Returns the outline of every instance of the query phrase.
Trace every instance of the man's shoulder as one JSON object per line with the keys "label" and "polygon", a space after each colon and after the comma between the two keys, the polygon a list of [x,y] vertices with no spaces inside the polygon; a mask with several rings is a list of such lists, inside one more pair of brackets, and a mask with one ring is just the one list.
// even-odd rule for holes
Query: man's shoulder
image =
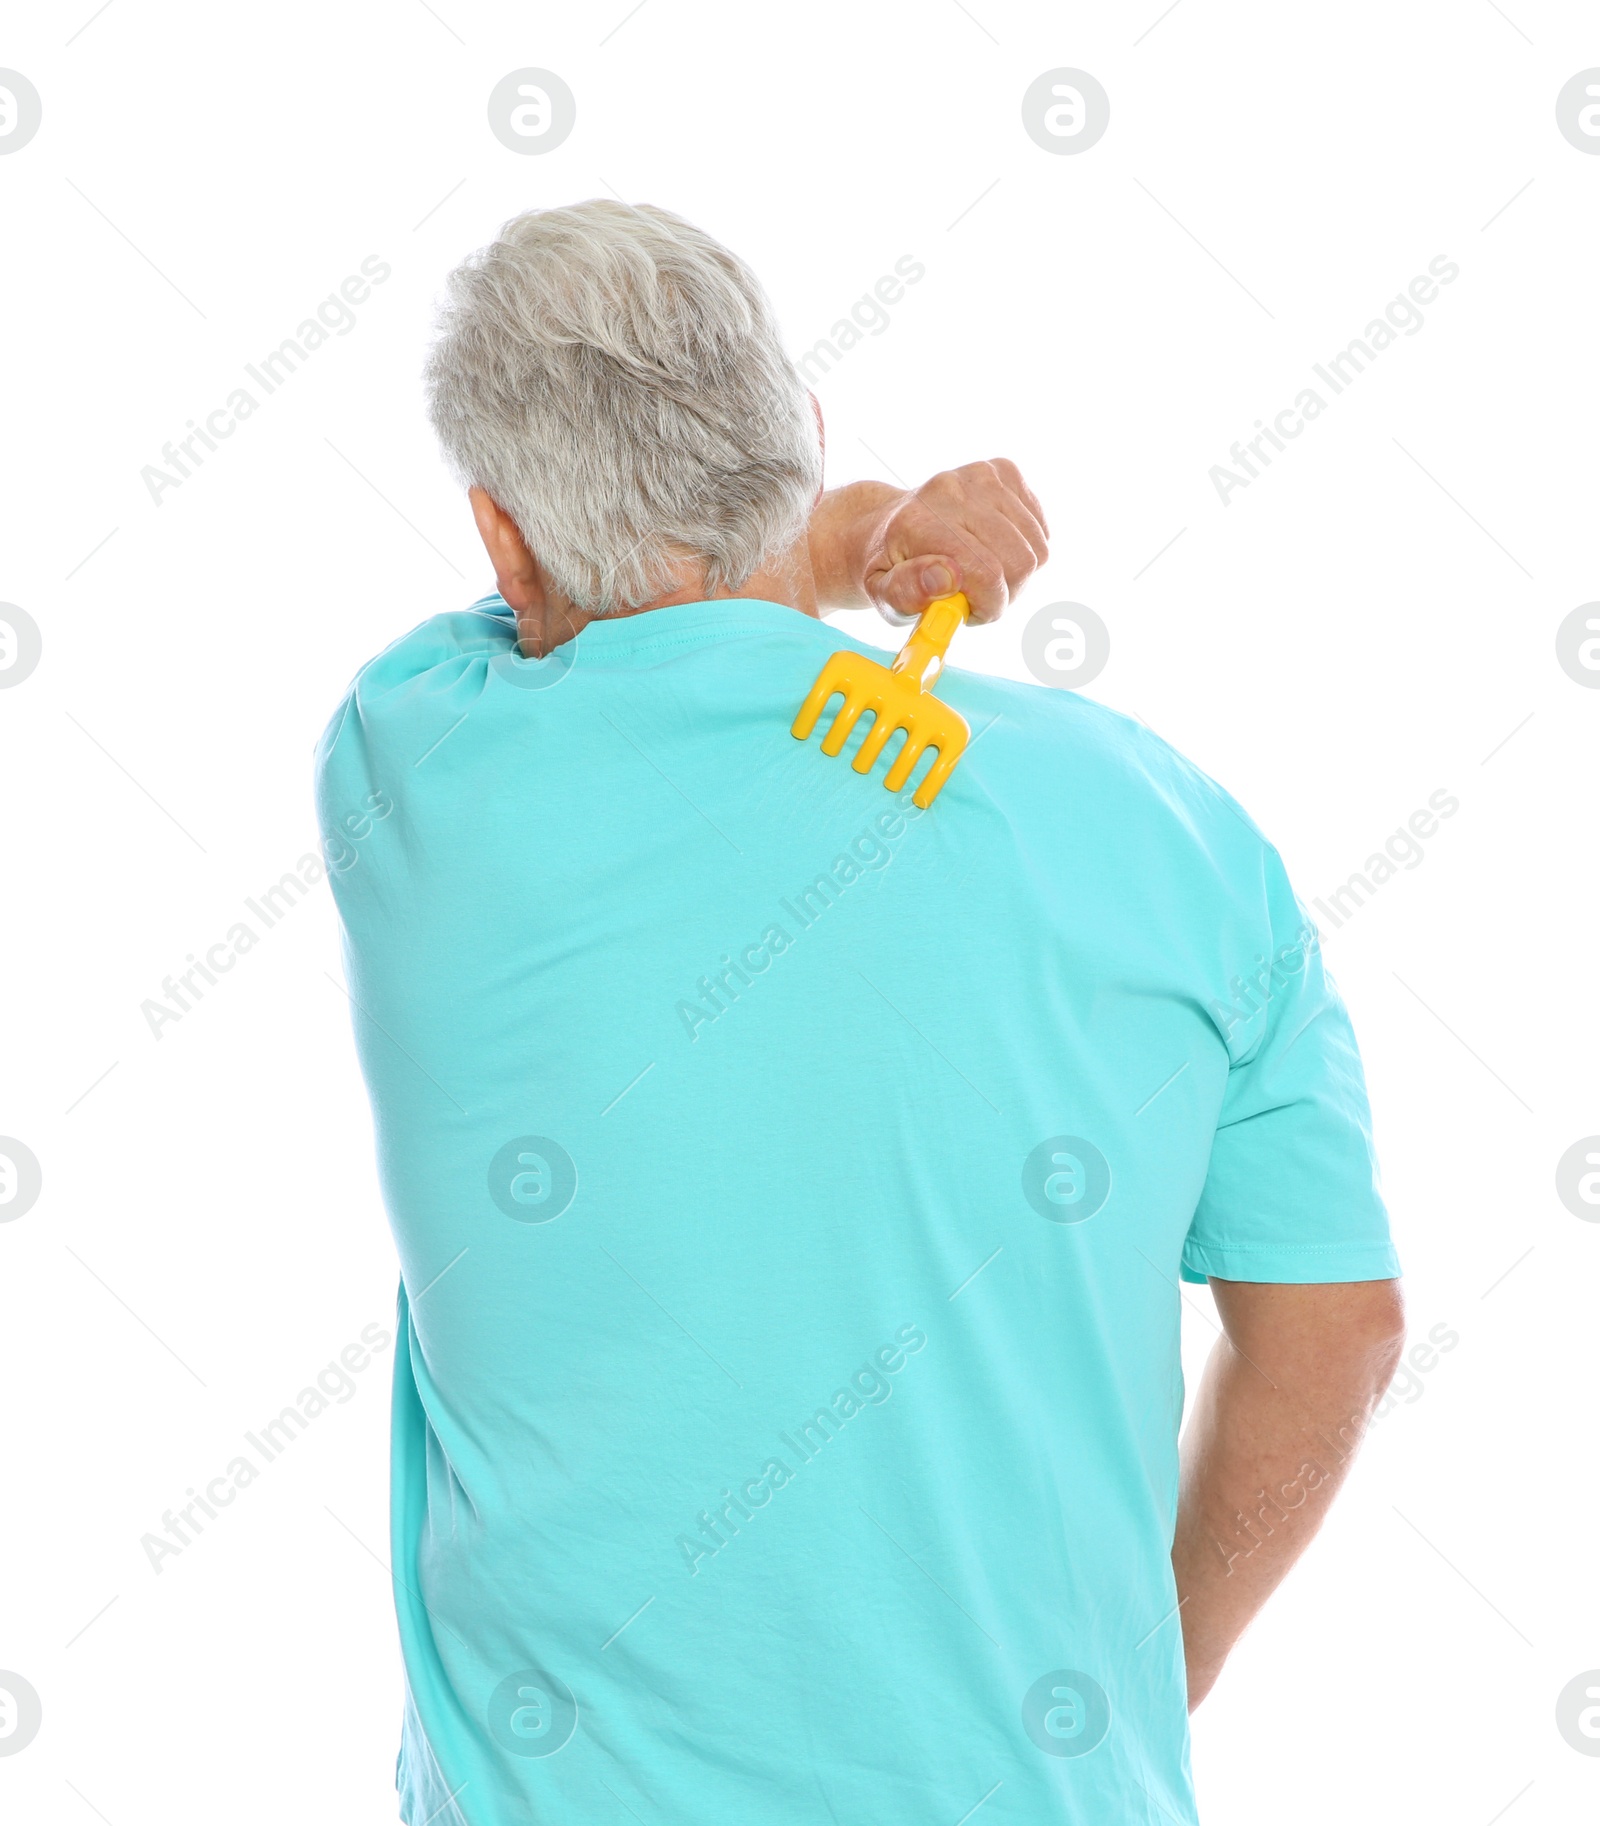
{"label": "man's shoulder", "polygon": [[348,773],[364,779],[393,760],[392,752],[414,746],[418,732],[433,731],[446,698],[476,697],[493,656],[515,648],[515,622],[510,610],[498,596],[490,596],[463,609],[434,614],[393,641],[358,670],[328,720],[317,745],[315,767],[321,795],[330,790],[335,779]]}
{"label": "man's shoulder", "polygon": [[512,649],[516,639],[514,615],[498,595],[490,595],[463,609],[435,613],[397,638],[357,669],[329,722],[329,734],[334,733],[354,708],[366,711],[446,666],[454,668]]}
{"label": "man's shoulder", "polygon": [[379,652],[358,671],[349,692],[371,703],[442,665],[487,656],[510,649],[515,643],[515,618],[500,596],[491,594],[462,609],[441,612],[425,619]]}
{"label": "man's shoulder", "polygon": [[1235,851],[1253,858],[1268,841],[1231,793],[1141,719],[1072,690],[951,669],[940,688],[972,723],[974,742],[985,740],[988,730],[1003,738],[997,747],[1038,794],[1056,787],[1064,797],[1091,798],[1109,815],[1154,820],[1219,855]]}

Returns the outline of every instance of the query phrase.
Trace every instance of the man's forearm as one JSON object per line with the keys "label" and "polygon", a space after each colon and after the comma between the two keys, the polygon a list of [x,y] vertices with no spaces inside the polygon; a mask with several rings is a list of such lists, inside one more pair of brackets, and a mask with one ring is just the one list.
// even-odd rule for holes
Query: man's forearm
{"label": "man's forearm", "polygon": [[895,506],[905,498],[905,491],[881,482],[863,481],[826,491],[816,503],[808,529],[808,546],[819,609],[870,607],[870,598],[863,584],[869,554],[881,543],[883,529]]}
{"label": "man's forearm", "polygon": [[913,490],[874,481],[857,482],[823,493],[812,512],[806,544],[818,608],[860,608],[876,602],[907,616],[919,614],[932,599],[958,589],[967,595],[972,621],[994,622],[1048,556],[1048,532],[1042,508],[1013,463],[999,458],[940,472]]}
{"label": "man's forearm", "polygon": [[1183,1441],[1179,1513],[1172,1555],[1183,1629],[1191,1709],[1205,1696],[1242,1632],[1315,1535],[1355,1453],[1373,1408],[1394,1372],[1404,1337],[1397,1282],[1276,1287],[1216,1281],[1212,1284],[1227,1333],[1213,1349]]}

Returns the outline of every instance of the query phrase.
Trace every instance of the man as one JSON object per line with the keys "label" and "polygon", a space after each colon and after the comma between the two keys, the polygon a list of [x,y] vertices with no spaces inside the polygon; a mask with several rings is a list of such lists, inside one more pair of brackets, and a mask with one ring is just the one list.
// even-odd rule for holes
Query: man
{"label": "man", "polygon": [[[335,878],[355,1020],[402,1270],[394,1420],[394,1572],[408,1690],[398,1788],[408,1825],[656,1821],[711,1826],[952,1826],[981,1807],[993,1823],[1194,1821],[1186,1723],[1242,1629],[1314,1533],[1396,1361],[1403,1326],[1359,1063],[1345,1014],[1276,854],[1226,795],[1141,726],[1074,695],[948,670],[938,691],[971,722],[974,740],[930,811],[850,768],[789,736],[794,712],[839,636],[817,610],[878,600],[908,613],[952,587],[992,620],[1046,554],[1045,515],[1010,463],[969,465],[910,493],[871,483],[822,494],[820,428],[753,276],[728,251],[668,212],[600,202],[522,216],[454,275],[428,372],[434,422],[469,491],[499,594],[423,624],[365,668],[322,742],[319,789],[324,829],[349,839]],[[1211,1281],[1223,1327],[1180,1454],[1179,1278]]]}

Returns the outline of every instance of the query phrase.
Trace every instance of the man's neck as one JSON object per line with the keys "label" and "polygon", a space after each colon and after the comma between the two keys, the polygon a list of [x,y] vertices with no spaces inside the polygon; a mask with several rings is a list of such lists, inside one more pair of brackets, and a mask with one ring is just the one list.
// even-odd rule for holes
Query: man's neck
{"label": "man's neck", "polygon": [[760,600],[774,602],[815,618],[820,615],[806,546],[803,541],[779,563],[753,574],[735,588],[707,590],[702,581],[688,583],[636,607],[616,610],[605,616],[590,615],[554,592],[547,592],[541,602],[516,611],[520,649],[526,657],[543,657],[576,636],[590,620],[630,618],[671,606],[725,600]]}

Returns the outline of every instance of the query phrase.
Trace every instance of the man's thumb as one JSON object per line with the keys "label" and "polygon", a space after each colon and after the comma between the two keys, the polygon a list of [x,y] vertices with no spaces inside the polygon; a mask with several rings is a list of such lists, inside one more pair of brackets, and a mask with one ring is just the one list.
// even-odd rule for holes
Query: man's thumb
{"label": "man's thumb", "polygon": [[959,567],[949,558],[937,555],[925,555],[902,562],[867,580],[869,592],[877,603],[902,616],[918,616],[935,598],[950,594],[960,586]]}

